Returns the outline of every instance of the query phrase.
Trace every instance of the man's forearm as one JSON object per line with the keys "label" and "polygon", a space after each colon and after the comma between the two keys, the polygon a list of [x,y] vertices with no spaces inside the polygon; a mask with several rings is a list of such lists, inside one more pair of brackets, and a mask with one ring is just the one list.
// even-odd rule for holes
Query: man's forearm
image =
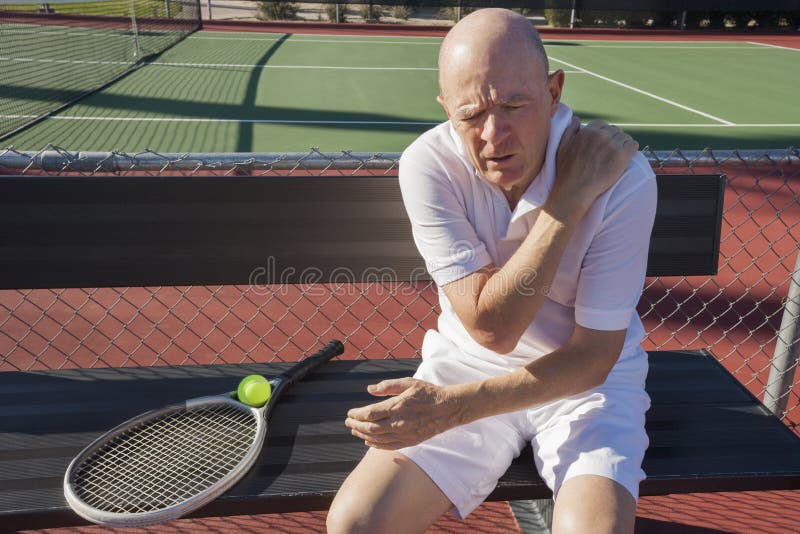
{"label": "man's forearm", "polygon": [[595,337],[579,343],[570,343],[509,374],[481,381],[449,386],[449,391],[460,404],[459,420],[456,424],[465,424],[481,418],[514,411],[548,403],[589,390],[603,383],[617,360],[625,337],[625,330],[619,331],[595,333]]}
{"label": "man's forearm", "polygon": [[554,278],[564,251],[573,233],[576,221],[571,219],[557,219],[548,211],[542,209],[529,233],[519,248],[503,267],[495,271],[486,279],[477,296],[473,324],[464,324],[476,340],[500,353],[510,353],[533,320],[541,307]]}

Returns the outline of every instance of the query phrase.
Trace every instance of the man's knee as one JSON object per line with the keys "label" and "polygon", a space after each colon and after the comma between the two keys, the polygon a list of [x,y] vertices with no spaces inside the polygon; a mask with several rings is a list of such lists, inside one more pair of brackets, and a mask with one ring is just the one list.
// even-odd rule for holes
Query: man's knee
{"label": "man's knee", "polygon": [[326,522],[327,531],[329,534],[391,532],[391,525],[379,508],[367,510],[363,504],[347,495],[337,495],[327,515]]}
{"label": "man's knee", "polygon": [[584,475],[568,480],[562,487],[557,498],[553,518],[553,534],[566,534],[591,532],[621,534],[632,533],[635,520],[636,502],[630,492],[621,485],[609,479],[593,475]]}
{"label": "man's knee", "polygon": [[413,462],[399,453],[371,449],[345,481],[334,499],[327,517],[327,528],[330,533],[422,532],[452,505],[447,498],[430,478]]}

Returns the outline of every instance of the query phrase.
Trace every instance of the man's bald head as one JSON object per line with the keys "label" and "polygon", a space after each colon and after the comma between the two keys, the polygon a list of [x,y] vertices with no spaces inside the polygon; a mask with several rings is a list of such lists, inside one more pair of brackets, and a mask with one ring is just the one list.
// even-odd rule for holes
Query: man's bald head
{"label": "man's bald head", "polygon": [[539,34],[529,20],[518,14],[506,9],[489,8],[476,11],[463,18],[448,33],[441,46],[439,54],[439,78],[440,90],[443,96],[452,72],[470,65],[487,65],[500,60],[506,61],[512,59],[520,62],[519,68],[522,70],[529,66],[540,69],[545,79],[549,72],[548,60]]}

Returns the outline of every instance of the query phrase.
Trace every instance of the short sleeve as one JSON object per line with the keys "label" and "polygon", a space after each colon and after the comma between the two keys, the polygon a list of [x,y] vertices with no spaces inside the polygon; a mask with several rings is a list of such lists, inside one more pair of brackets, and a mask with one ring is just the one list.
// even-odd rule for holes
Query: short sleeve
{"label": "short sleeve", "polygon": [[465,166],[457,161],[450,162],[444,161],[428,146],[417,142],[403,153],[399,167],[399,180],[404,203],[410,220],[415,243],[435,283],[440,287],[473,273],[492,262],[485,245],[479,238],[472,223],[468,220],[463,193],[454,182],[454,173],[467,173]]}
{"label": "short sleeve", "polygon": [[584,327],[599,330],[622,330],[628,328],[642,292],[646,270],[650,236],[654,220],[657,200],[657,190],[655,176],[645,158],[639,153],[620,180],[619,185],[610,195],[603,220],[589,247],[580,270],[575,305],[575,318],[577,323]]}

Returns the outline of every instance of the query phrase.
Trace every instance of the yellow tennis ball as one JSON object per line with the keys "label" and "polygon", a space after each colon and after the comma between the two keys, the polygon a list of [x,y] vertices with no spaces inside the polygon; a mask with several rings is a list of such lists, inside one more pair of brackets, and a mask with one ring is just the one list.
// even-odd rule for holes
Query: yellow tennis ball
{"label": "yellow tennis ball", "polygon": [[242,403],[246,395],[245,390],[246,385],[252,382],[257,381],[266,381],[266,379],[263,375],[253,374],[247,376],[240,381],[237,390],[237,397]]}
{"label": "yellow tennis ball", "polygon": [[245,385],[245,394],[246,404],[253,407],[260,407],[265,405],[269,400],[271,396],[271,384],[267,381],[253,381]]}
{"label": "yellow tennis ball", "polygon": [[271,395],[271,385],[263,376],[257,375],[250,375],[241,381],[237,390],[237,394],[240,401],[252,407],[260,407],[267,403]]}

